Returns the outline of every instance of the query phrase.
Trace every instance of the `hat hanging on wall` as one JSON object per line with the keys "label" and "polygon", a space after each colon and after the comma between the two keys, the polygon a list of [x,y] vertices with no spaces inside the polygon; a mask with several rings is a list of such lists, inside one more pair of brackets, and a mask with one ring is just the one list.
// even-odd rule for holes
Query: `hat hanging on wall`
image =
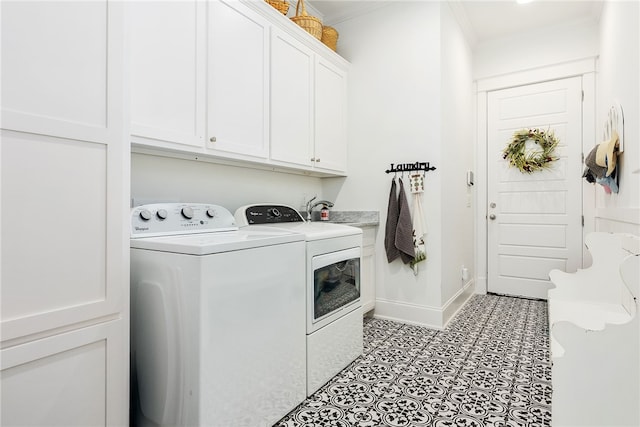
{"label": "hat hanging on wall", "polygon": [[584,161],[586,167],[583,173],[582,177],[591,183],[597,183],[603,186],[607,194],[614,193],[618,193],[620,175],[618,157],[623,151],[624,147],[623,143],[624,139],[624,117],[622,107],[617,101],[614,101],[607,114],[603,129],[603,142],[595,146],[586,157]]}
{"label": "hat hanging on wall", "polygon": [[607,169],[605,175],[606,176],[610,176],[615,169],[617,162],[617,157],[619,146],[619,137],[617,131],[614,129],[610,131],[611,134],[609,140],[599,144],[597,149],[595,162],[599,166]]}

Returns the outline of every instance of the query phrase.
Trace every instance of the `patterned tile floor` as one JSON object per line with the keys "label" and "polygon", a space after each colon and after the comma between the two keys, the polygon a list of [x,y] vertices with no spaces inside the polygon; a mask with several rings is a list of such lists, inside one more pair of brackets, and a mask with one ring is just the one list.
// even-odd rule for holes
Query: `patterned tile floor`
{"label": "patterned tile floor", "polygon": [[378,319],[364,319],[364,354],[297,408],[277,423],[276,427],[325,426],[329,427],[424,426],[447,427],[549,426],[551,417],[551,367],[549,359],[547,302],[492,295],[475,295],[443,331]]}

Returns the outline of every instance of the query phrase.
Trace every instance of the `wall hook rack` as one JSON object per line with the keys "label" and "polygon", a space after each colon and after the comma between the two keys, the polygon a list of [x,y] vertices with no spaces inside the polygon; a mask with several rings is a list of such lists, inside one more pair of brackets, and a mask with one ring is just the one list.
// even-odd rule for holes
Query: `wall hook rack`
{"label": "wall hook rack", "polygon": [[403,163],[395,165],[392,162],[389,169],[384,172],[386,173],[408,172],[413,171],[422,171],[426,172],[436,170],[437,167],[431,166],[429,162],[417,162],[413,163]]}
{"label": "wall hook rack", "polygon": [[622,107],[618,101],[614,101],[608,111],[604,126],[603,136],[605,141],[610,140],[613,129],[617,131],[618,137],[618,153],[622,153],[624,150],[624,115]]}

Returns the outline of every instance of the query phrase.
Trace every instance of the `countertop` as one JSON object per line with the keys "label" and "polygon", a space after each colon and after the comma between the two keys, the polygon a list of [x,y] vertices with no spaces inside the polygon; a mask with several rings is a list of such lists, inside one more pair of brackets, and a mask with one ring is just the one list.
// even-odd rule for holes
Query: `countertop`
{"label": "countertop", "polygon": [[[360,227],[375,226],[379,225],[379,211],[330,211],[329,220],[328,222],[348,225]],[[315,210],[312,214],[312,221],[320,221],[320,212]]]}

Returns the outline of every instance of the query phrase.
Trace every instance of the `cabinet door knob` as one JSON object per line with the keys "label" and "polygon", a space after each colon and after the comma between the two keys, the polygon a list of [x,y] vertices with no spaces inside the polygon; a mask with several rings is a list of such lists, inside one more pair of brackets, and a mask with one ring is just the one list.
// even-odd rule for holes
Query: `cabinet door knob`
{"label": "cabinet door knob", "polygon": [[316,158],[315,162],[316,160],[316,162],[320,162],[320,158]]}
{"label": "cabinet door knob", "polygon": [[496,219],[496,215],[495,214],[491,214],[490,216],[489,214],[489,218],[490,220],[494,220]]}
{"label": "cabinet door knob", "polygon": [[314,158],[309,159],[313,162],[314,162],[317,160]]}
{"label": "cabinet door knob", "polygon": [[216,137],[214,136],[210,138],[210,142],[215,143],[216,141]]}

